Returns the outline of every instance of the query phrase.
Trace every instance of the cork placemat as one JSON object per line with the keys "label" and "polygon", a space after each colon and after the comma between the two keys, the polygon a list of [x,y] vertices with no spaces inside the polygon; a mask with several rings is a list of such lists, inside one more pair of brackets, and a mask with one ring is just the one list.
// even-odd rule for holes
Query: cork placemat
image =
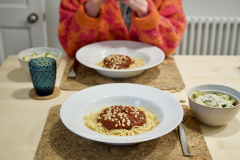
{"label": "cork placemat", "polygon": [[120,146],[109,145],[104,143],[92,141],[81,137],[75,134],[66,128],[62,122],[59,114],[61,105],[58,105],[51,108],[37,149],[34,160],[44,160],[42,159],[59,160],[69,159],[73,160],[77,159],[88,160],[93,160],[97,159],[102,160],[120,160],[124,159],[135,160],[156,160],[160,159],[175,160],[194,159],[196,160],[201,159],[208,160],[212,159],[201,131],[200,127],[191,110],[189,106],[183,106],[184,110],[184,115],[183,124],[188,142],[191,155],[190,157],[184,157],[182,150],[178,132],[178,127],[171,132],[163,136],[156,139],[132,145]]}
{"label": "cork placemat", "polygon": [[135,77],[124,79],[114,79],[103,76],[98,73],[93,69],[87,67],[79,63],[76,69],[75,68],[76,74],[76,78],[69,78],[67,77],[70,71],[70,69],[74,62],[75,58],[68,58],[68,60],[65,68],[60,86],[60,89],[65,90],[80,90],[93,86],[102,84],[113,83],[132,83],[145,85],[157,88],[163,90],[168,90],[181,89],[185,88],[185,85],[175,62],[172,58],[166,58],[162,63],[157,66],[150,68],[146,70],[141,74]]}

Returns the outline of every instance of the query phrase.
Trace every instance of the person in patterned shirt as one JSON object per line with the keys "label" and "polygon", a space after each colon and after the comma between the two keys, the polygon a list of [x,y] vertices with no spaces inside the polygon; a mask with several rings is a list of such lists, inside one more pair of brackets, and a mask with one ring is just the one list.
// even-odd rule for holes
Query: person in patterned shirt
{"label": "person in patterned shirt", "polygon": [[60,15],[58,33],[59,40],[66,53],[70,56],[75,56],[77,50],[86,45],[96,42],[114,40],[121,40],[136,41],[156,46],[163,50],[166,56],[174,53],[180,43],[186,27],[186,20],[181,0],[61,0],[59,9]]}

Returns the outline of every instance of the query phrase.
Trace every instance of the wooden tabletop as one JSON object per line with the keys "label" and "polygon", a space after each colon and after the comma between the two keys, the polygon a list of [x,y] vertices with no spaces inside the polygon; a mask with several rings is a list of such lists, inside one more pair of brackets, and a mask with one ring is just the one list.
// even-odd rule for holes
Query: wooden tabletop
{"label": "wooden tabletop", "polygon": [[[0,68],[0,159],[16,159],[31,160],[33,159],[45,124],[49,109],[54,105],[61,104],[76,91],[63,91],[62,89],[60,96],[54,99],[41,101],[32,99],[28,96],[29,90],[33,88],[33,86],[29,75],[22,70],[19,63],[16,55],[10,55]],[[173,56],[177,64],[186,86],[181,92],[173,93],[166,91],[178,100],[186,100],[186,103],[181,103],[188,105],[187,92],[191,87],[202,84],[218,84],[228,86],[240,91],[240,66],[236,63],[240,60],[240,56]],[[227,159],[236,160],[240,160],[240,112],[234,119],[226,125],[221,127],[210,127],[200,124],[208,147],[212,157],[215,160],[223,160]],[[57,72],[56,86],[59,86],[61,81],[64,68],[66,64],[67,56],[63,56],[62,60]]]}

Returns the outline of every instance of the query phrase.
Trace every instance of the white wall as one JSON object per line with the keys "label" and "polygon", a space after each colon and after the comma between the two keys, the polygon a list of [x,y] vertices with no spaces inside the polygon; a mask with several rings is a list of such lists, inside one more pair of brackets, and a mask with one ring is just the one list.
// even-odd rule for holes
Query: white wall
{"label": "white wall", "polygon": [[[185,13],[188,16],[192,15],[195,16],[236,16],[240,17],[240,0],[182,0],[183,5]],[[48,46],[51,47],[57,48],[63,51],[64,54],[64,52],[58,40],[57,31],[59,17],[59,13],[58,9],[59,9],[60,0],[45,0],[46,14],[47,28]]]}
{"label": "white wall", "polygon": [[57,32],[59,17],[59,8],[60,0],[45,0],[46,19],[47,29],[48,46],[51,47],[53,47],[59,49],[64,53],[62,54],[66,54],[63,50],[58,40],[58,36]]}
{"label": "white wall", "polygon": [[201,16],[240,16],[240,0],[182,0],[183,5],[185,12],[186,15]]}

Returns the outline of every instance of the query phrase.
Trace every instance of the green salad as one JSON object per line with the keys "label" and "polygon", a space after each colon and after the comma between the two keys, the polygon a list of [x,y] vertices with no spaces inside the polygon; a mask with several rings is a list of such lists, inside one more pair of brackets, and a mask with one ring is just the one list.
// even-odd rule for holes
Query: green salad
{"label": "green salad", "polygon": [[40,53],[33,52],[33,54],[27,55],[22,58],[24,61],[28,61],[28,62],[32,59],[38,58],[41,57],[48,57],[56,59],[57,57],[57,56],[48,52],[44,52]]}
{"label": "green salad", "polygon": [[202,92],[198,91],[193,93],[192,100],[202,105],[211,107],[220,108],[229,108],[235,106],[237,104],[237,100],[233,98],[228,95],[224,94],[216,93],[203,94]]}

